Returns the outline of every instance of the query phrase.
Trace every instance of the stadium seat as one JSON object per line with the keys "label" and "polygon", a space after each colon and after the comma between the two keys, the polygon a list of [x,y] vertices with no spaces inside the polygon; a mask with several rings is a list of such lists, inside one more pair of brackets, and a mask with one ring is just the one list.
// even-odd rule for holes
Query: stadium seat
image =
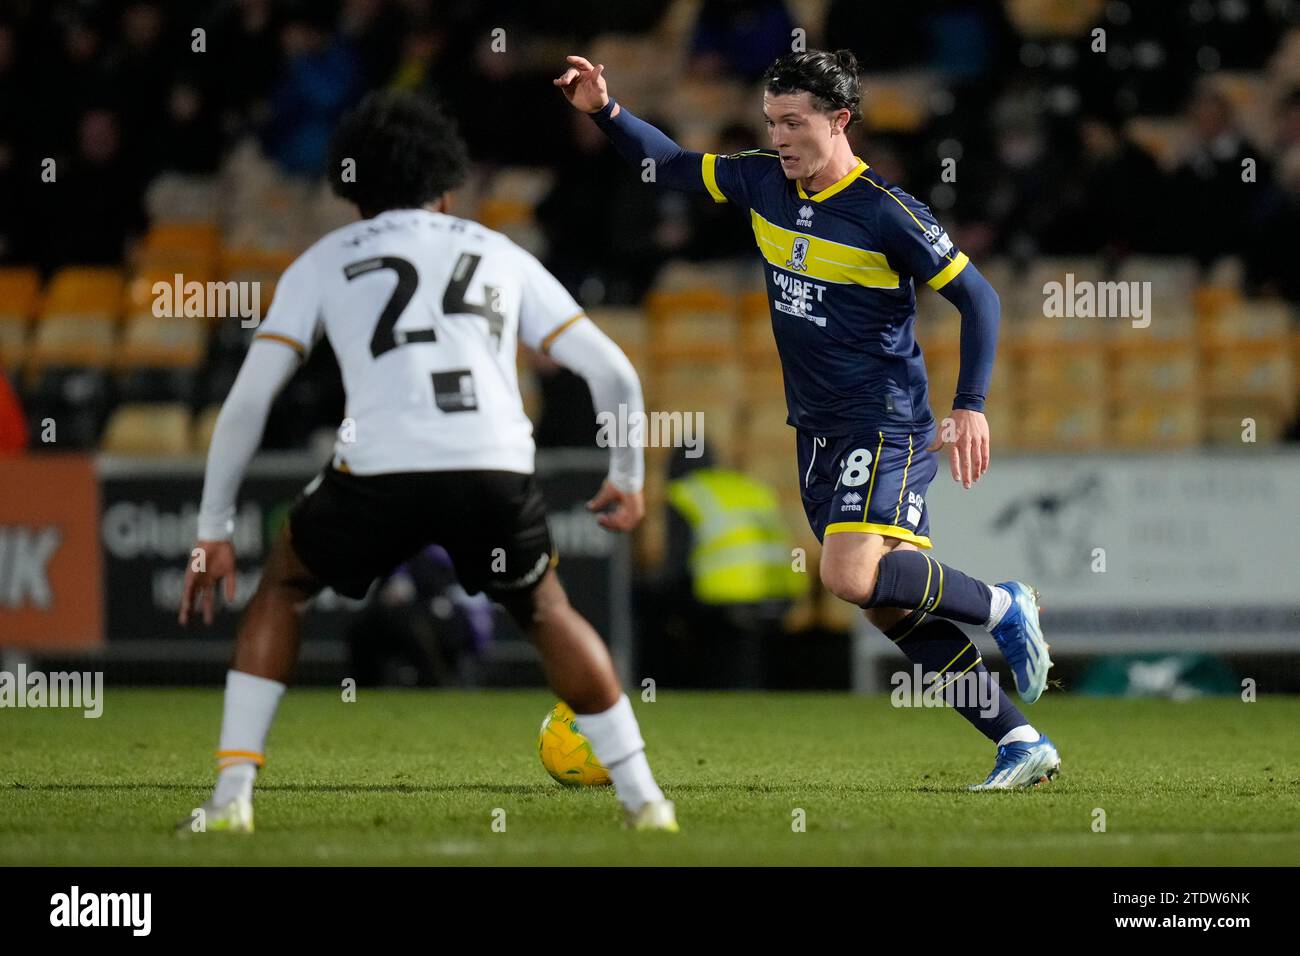
{"label": "stadium seat", "polygon": [[1199,405],[1192,396],[1173,396],[1164,398],[1136,398],[1115,403],[1112,407],[1108,444],[1124,448],[1162,450],[1191,447],[1200,441],[1203,429]]}
{"label": "stadium seat", "polygon": [[1057,397],[1070,398],[1078,394],[1095,393],[1105,387],[1107,371],[1105,351],[1101,345],[1081,342],[1037,344],[1022,342],[1012,347],[1015,386],[1021,401],[1027,404]]}
{"label": "stadium seat", "polygon": [[1139,399],[1150,395],[1167,396],[1183,396],[1194,400],[1198,386],[1199,354],[1194,341],[1173,342],[1155,341],[1148,339],[1112,343],[1106,348],[1110,397],[1115,401]]}
{"label": "stadium seat", "polygon": [[221,238],[219,227],[213,223],[191,222],[164,222],[152,226],[135,256],[134,264],[138,270],[156,270],[183,274],[194,273],[213,274],[217,270]]}
{"label": "stadium seat", "polygon": [[86,367],[106,367],[111,363],[117,332],[116,323],[108,314],[94,315],[56,315],[39,322],[27,357],[27,375],[32,378],[45,368],[53,366]]}
{"label": "stadium seat", "polygon": [[938,84],[933,74],[916,72],[905,74],[867,74],[862,77],[863,88],[872,92],[862,99],[861,108],[864,121],[875,132],[918,133],[930,115],[930,102]]}
{"label": "stadium seat", "polygon": [[1013,422],[1013,440],[1016,448],[1039,451],[1071,451],[1090,450],[1105,446],[1107,421],[1105,402],[1098,396],[1082,396],[1071,404],[1036,402],[1020,406]]}
{"label": "stadium seat", "polygon": [[1295,411],[1296,392],[1295,377],[1289,336],[1232,344],[1203,351],[1201,383],[1207,407],[1230,400],[1247,400],[1256,415],[1275,414],[1287,417]]}
{"label": "stadium seat", "polygon": [[179,403],[165,403],[153,404],[129,403],[120,406],[113,411],[106,426],[101,448],[105,453],[138,456],[175,456],[188,455],[191,451],[191,416],[187,407]]}
{"label": "stadium seat", "polygon": [[120,316],[125,281],[120,270],[112,268],[71,266],[58,270],[49,283],[41,312],[43,317],[70,316],[116,319]]}
{"label": "stadium seat", "polygon": [[202,318],[159,318],[146,311],[135,315],[127,321],[113,364],[119,369],[142,367],[193,368],[202,361],[206,350],[207,329]]}
{"label": "stadium seat", "polygon": [[[589,318],[631,357],[634,351],[644,357],[645,345],[649,337],[649,319],[640,309],[607,307],[588,310]],[[633,364],[642,372],[641,366],[633,359]]]}
{"label": "stadium seat", "polygon": [[0,268],[0,318],[13,318],[29,320],[36,314],[40,304],[41,281],[36,269],[25,267]]}
{"label": "stadium seat", "polygon": [[40,307],[41,287],[39,274],[32,268],[19,267],[15,268],[0,268],[0,366],[11,373],[23,365],[28,347],[31,322]]}
{"label": "stadium seat", "polygon": [[29,321],[18,317],[0,315],[0,366],[12,376],[25,362],[29,344]]}

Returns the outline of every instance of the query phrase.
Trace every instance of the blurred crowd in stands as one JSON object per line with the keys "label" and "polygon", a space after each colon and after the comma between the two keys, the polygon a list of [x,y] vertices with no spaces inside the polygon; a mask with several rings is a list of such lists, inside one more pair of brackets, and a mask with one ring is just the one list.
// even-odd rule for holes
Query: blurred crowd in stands
{"label": "blurred crowd in stands", "polygon": [[[856,151],[884,175],[929,204],[965,252],[1024,276],[1035,262],[1081,256],[1109,265],[1136,256],[1181,257],[1206,281],[1230,285],[1233,300],[1300,302],[1300,272],[1290,262],[1300,215],[1300,0],[938,0],[926,3],[865,3],[860,0],[537,0],[11,0],[0,7],[0,271],[0,289],[36,289],[28,306],[1,303],[0,351],[33,430],[50,409],[103,407],[71,435],[81,447],[96,447],[109,408],[123,399],[182,403],[177,434],[203,431],[238,368],[246,336],[226,322],[200,331],[198,372],[148,380],[64,374],[56,360],[22,363],[43,354],[41,289],[70,266],[110,266],[142,282],[166,265],[172,214],[161,198],[206,185],[212,209],[211,278],[265,274],[268,289],[291,256],[350,213],[329,205],[324,150],[338,118],[370,88],[428,89],[457,117],[477,164],[455,210],[504,231],[537,253],[587,307],[640,307],[674,261],[711,264],[754,261],[752,236],[733,208],[647,186],[549,84],[569,52],[602,61],[616,97],[692,149],[726,152],[765,145],[758,82],[764,67],[793,46],[853,49],[865,69],[864,123],[852,129]],[[267,430],[268,447],[302,446],[310,429],[336,424],[343,400],[327,347],[292,384]],[[591,428],[584,390],[542,360],[532,359],[544,408],[537,427],[541,443],[574,443]],[[1293,415],[1290,351],[1283,368],[1268,369],[1283,426]],[[96,363],[121,370],[115,352],[135,333],[113,328]],[[106,318],[130,321],[142,303],[129,297]],[[61,357],[72,331],[46,336]],[[1195,420],[1178,433],[1183,443],[1202,434]]]}
{"label": "blurred crowd in stands", "polygon": [[[669,130],[698,121],[671,92],[673,76],[685,82],[740,81],[746,91],[801,28],[808,46],[853,48],[868,73],[865,109],[870,119],[874,80],[925,74],[935,79],[920,115],[859,130],[858,151],[883,173],[930,203],[972,254],[1187,253],[1206,265],[1229,250],[1241,253],[1248,287],[1300,300],[1300,276],[1287,260],[1286,241],[1300,217],[1300,91],[1295,33],[1300,4],[1286,0],[1181,0],[1175,3],[1079,2],[804,3],[769,0],[481,3],[470,0],[228,0],[216,3],[17,0],[0,15],[0,260],[41,266],[121,262],[146,225],[140,196],[159,172],[213,173],[244,136],[256,137],[266,155],[295,176],[322,176],[325,144],[337,118],[367,90],[379,86],[426,87],[450,104],[481,166],[551,166],[556,180],[536,211],[555,270],[576,286],[593,277],[612,302],[636,302],[666,257],[713,258],[749,254],[750,240],[725,211],[640,187],[590,124],[573,117],[548,83],[565,50],[592,50],[599,36],[648,35],[673,17],[689,19],[680,51],[665,51],[659,66],[671,68],[665,95],[629,105]],[[763,144],[757,97],[740,97],[714,127],[716,151]],[[1133,119],[1178,121],[1167,150],[1136,141],[1127,124]],[[1209,81],[1219,74],[1258,79],[1245,102]],[[40,188],[44,159],[57,161],[58,188]],[[632,78],[609,67],[612,89],[630,93]],[[955,182],[943,180],[944,159],[954,160]],[[1255,160],[1252,181],[1242,182],[1245,159]],[[1101,28],[1106,52],[1093,52]]]}

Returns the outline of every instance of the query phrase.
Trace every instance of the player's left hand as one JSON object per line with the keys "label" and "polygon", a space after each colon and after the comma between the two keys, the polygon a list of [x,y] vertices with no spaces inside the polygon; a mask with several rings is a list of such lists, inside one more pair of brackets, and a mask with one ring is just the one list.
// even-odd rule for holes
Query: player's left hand
{"label": "player's left hand", "polygon": [[[204,622],[208,625],[212,625],[217,589],[224,583],[224,595],[227,605],[235,600],[236,574],[236,558],[232,543],[227,540],[199,540],[192,552],[185,579],[178,619],[182,626],[187,624],[197,599],[201,600]],[[202,556],[201,570],[195,570],[198,556]]]}
{"label": "player's left hand", "polygon": [[[960,482],[968,489],[988,470],[990,459],[990,432],[984,413],[965,409],[954,409],[951,416],[952,430],[950,449],[950,466],[953,479]],[[945,433],[948,429],[948,422],[941,423],[935,440],[927,450],[937,452],[945,443]]]}
{"label": "player's left hand", "polygon": [[[596,513],[598,523],[608,530],[625,532],[633,530],[641,520],[645,512],[643,492],[628,492],[619,488],[606,478],[596,496],[587,503],[588,510]],[[616,505],[613,509],[605,511],[612,504]]]}

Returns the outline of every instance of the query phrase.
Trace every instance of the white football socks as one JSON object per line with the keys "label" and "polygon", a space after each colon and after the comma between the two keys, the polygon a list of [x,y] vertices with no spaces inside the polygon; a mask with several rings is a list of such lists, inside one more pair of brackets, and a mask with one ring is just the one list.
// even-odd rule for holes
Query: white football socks
{"label": "white football socks", "polygon": [[264,763],[265,742],[279,702],[286,688],[283,683],[230,669],[227,676],[218,758],[219,773],[213,797],[214,803],[221,804],[237,797],[251,798],[253,783],[258,767]]}
{"label": "white football socks", "polygon": [[644,752],[644,743],[629,698],[623,693],[617,702],[605,712],[587,715],[575,714],[577,729],[587,738],[597,759],[608,769],[619,799],[626,809],[635,812],[650,800],[663,800],[663,793],[655,782]]}
{"label": "white football socks", "polygon": [[1040,735],[1031,725],[1026,724],[1015,728],[1007,733],[1002,739],[998,741],[997,746],[1001,747],[1010,743],[1019,742],[1034,743],[1039,739]]}
{"label": "white football socks", "polygon": [[991,596],[991,604],[990,615],[985,624],[985,628],[991,631],[1001,620],[1011,605],[1012,597],[1008,590],[1000,586],[995,585],[990,588]]}

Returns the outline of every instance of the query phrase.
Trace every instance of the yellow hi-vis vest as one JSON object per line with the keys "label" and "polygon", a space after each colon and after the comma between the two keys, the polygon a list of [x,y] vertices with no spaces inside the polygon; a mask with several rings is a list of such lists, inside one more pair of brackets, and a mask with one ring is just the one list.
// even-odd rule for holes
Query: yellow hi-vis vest
{"label": "yellow hi-vis vest", "polygon": [[667,499],[683,516],[694,533],[689,559],[695,596],[700,602],[713,605],[747,603],[802,596],[810,587],[806,575],[793,570],[790,539],[783,522],[775,493],[770,488],[741,473],[725,469],[703,468],[667,484]]}

